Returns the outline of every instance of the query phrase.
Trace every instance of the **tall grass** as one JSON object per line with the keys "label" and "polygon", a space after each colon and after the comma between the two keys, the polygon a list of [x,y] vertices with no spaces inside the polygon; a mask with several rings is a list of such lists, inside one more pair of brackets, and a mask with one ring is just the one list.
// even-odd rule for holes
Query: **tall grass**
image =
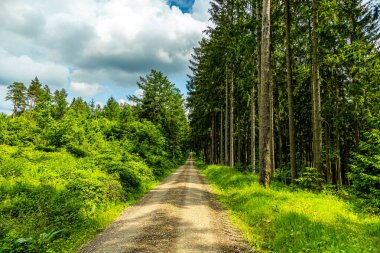
{"label": "tall grass", "polygon": [[266,189],[259,185],[257,176],[240,173],[229,167],[221,166],[207,166],[197,163],[200,170],[214,189],[220,202],[230,210],[235,223],[242,231],[252,246],[259,252],[372,252],[380,252],[380,217],[354,211],[353,206],[334,195],[323,193],[318,194],[288,187],[274,183],[271,189]]}

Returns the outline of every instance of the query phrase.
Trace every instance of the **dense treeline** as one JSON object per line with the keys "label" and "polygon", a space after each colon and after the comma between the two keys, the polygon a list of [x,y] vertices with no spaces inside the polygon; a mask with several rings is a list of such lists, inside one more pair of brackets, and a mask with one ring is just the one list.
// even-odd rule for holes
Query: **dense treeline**
{"label": "dense treeline", "polygon": [[173,170],[185,158],[189,127],[184,111],[183,100],[179,91],[162,73],[154,70],[137,83],[144,93],[141,97],[130,97],[133,105],[119,104],[112,96],[102,108],[93,102],[87,103],[81,98],[74,98],[70,104],[66,101],[67,93],[63,88],[52,93],[47,85],[43,86],[36,77],[27,88],[24,84],[16,82],[8,86],[7,98],[14,104],[12,116],[0,113],[0,252],[58,252],[75,251],[87,239],[101,229],[117,215],[126,204],[145,192],[156,182]]}
{"label": "dense treeline", "polygon": [[241,0],[212,0],[210,12],[214,25],[208,28],[205,36],[194,51],[190,66],[193,73],[189,77],[188,85],[189,95],[188,101],[190,123],[192,127],[193,148],[200,151],[208,163],[226,164],[240,168],[248,168],[254,172],[260,171],[262,184],[268,185],[270,180],[264,177],[268,174],[287,182],[294,182],[306,187],[319,188],[334,184],[339,190],[344,184],[375,206],[380,207],[380,182],[379,151],[380,93],[379,6],[373,1],[354,0],[344,1],[291,0],[279,1]]}

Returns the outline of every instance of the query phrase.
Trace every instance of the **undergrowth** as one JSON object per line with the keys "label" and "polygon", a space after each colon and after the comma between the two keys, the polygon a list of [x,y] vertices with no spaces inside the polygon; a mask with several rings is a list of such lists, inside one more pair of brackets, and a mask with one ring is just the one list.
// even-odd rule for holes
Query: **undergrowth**
{"label": "undergrowth", "polygon": [[212,165],[208,166],[197,163],[200,170],[215,191],[220,202],[231,211],[234,222],[241,229],[251,245],[259,252],[357,252],[379,252],[380,246],[380,217],[359,212],[349,203],[329,193],[315,193],[285,186],[276,182],[272,183],[271,189],[266,189],[259,185],[257,176],[239,172],[229,167]]}
{"label": "undergrowth", "polygon": [[106,227],[111,222],[116,218],[125,207],[135,202],[175,168],[175,164],[170,163],[171,168],[166,168],[157,176],[152,168],[137,156],[131,156],[114,143],[106,148],[96,150],[92,149],[86,150],[87,156],[79,157],[71,154],[72,150],[62,150],[54,152],[48,152],[37,150],[32,147],[15,147],[0,145],[0,252],[4,253],[11,252],[76,252],[80,246]]}

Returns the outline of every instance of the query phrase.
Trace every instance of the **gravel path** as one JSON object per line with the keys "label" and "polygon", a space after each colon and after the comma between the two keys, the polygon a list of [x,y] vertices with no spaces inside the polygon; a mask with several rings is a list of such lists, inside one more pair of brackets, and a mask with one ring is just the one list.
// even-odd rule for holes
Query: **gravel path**
{"label": "gravel path", "polygon": [[193,164],[192,160],[188,160],[185,164],[149,193],[138,203],[126,209],[117,220],[104,231],[96,236],[93,240],[79,250],[79,253],[94,253],[143,252],[232,252],[252,252],[238,233],[229,222],[228,214],[216,203],[209,187],[199,172]]}

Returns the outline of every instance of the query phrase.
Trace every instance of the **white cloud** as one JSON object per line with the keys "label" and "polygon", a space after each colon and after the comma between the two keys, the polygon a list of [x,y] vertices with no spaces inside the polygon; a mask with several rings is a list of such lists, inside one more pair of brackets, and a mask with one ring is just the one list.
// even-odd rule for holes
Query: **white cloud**
{"label": "white cloud", "polygon": [[67,68],[62,65],[51,62],[45,61],[37,61],[26,55],[16,56],[10,54],[3,49],[0,48],[0,76],[3,80],[2,81],[6,80],[10,83],[17,81],[24,82],[27,86],[33,78],[37,76],[43,84],[47,84],[52,88],[63,87],[66,85],[69,72]]}
{"label": "white cloud", "polygon": [[96,100],[95,105],[100,107],[101,108],[105,107],[104,106],[104,103],[99,101],[97,101]]}
{"label": "white cloud", "polygon": [[118,99],[117,102],[121,105],[129,104],[128,103],[128,101],[124,99]]}
{"label": "white cloud", "polygon": [[208,10],[210,7],[210,5],[209,0],[195,0],[194,4],[192,8],[192,16],[196,19],[207,23],[210,17]]}
{"label": "white cloud", "polygon": [[85,97],[88,98],[93,96],[97,94],[106,90],[106,88],[97,83],[89,84],[91,83],[79,82],[72,82],[70,85],[70,89],[75,92],[79,93],[80,95]]}
{"label": "white cloud", "polygon": [[0,85],[0,113],[3,112],[7,113],[8,115],[11,111],[10,108],[12,108],[12,104],[11,101],[6,101],[5,99],[7,92],[7,86],[3,85]]}
{"label": "white cloud", "polygon": [[[139,89],[135,90],[135,91],[133,95],[137,97],[138,98],[142,98],[144,94],[144,91],[142,89]],[[136,102],[129,100],[125,100],[121,99],[117,101],[125,101],[125,103],[132,106],[136,105]]]}
{"label": "white cloud", "polygon": [[134,95],[138,98],[142,98],[144,94],[144,90],[142,89],[137,89],[134,93]]}
{"label": "white cloud", "polygon": [[43,84],[48,84],[52,89],[68,87],[71,79],[70,89],[84,96],[94,96],[104,91],[100,84],[110,82],[129,88],[134,87],[138,77],[147,74],[152,68],[163,72],[167,75],[181,75],[186,79],[187,66],[193,49],[202,36],[202,31],[206,29],[208,24],[208,12],[209,0],[195,0],[191,13],[182,13],[178,7],[169,7],[166,0],[58,0],[0,0],[0,7],[2,13],[0,20],[0,82],[5,84],[17,81],[21,81],[27,84],[37,75]]}
{"label": "white cloud", "polygon": [[172,63],[173,61],[169,53],[169,52],[166,51],[162,49],[159,49],[157,53],[158,58],[163,62],[166,63]]}

